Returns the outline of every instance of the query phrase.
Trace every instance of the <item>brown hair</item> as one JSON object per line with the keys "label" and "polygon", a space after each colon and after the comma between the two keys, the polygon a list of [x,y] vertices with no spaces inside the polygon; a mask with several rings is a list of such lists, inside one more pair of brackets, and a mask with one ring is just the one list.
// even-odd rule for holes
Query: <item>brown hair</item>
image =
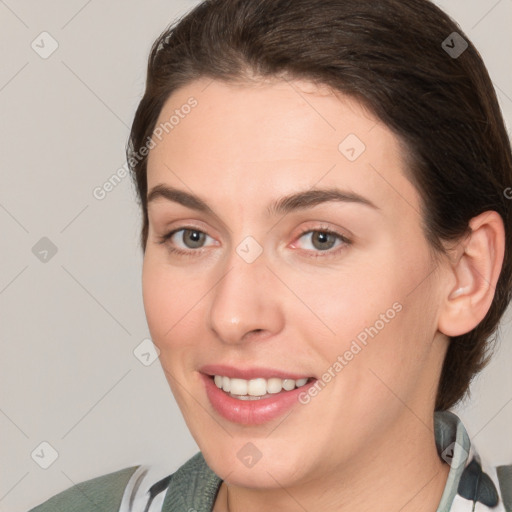
{"label": "brown hair", "polygon": [[165,30],[153,44],[148,61],[146,89],[135,115],[127,148],[127,159],[137,187],[143,218],[141,244],[144,252],[148,234],[146,157],[140,151],[151,136],[164,103],[175,90],[203,76],[225,81],[247,81],[285,77],[303,79],[330,86],[359,100],[394,132],[407,150],[410,176],[422,199],[422,213],[425,235],[436,254],[444,254],[443,241],[456,241],[468,233],[470,219],[487,210],[497,211],[504,220],[506,235],[505,260],[496,288],[493,302],[485,318],[469,333],[451,338],[438,387],[435,410],[444,410],[453,406],[468,392],[471,379],[489,362],[491,338],[512,296],[512,209],[504,191],[512,185],[512,160],[510,144],[492,83],[479,53],[454,21],[429,0],[206,0]]}

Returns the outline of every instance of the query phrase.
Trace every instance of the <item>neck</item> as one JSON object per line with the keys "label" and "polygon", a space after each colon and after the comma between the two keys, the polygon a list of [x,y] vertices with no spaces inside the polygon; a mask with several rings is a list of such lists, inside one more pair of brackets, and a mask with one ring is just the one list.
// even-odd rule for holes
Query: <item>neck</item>
{"label": "neck", "polygon": [[214,512],[262,512],[278,510],[285,512],[304,510],[321,510],[325,512],[347,512],[355,510],[359,512],[372,512],[376,510],[399,510],[403,512],[436,512],[444,490],[450,468],[437,454],[432,421],[424,424],[408,410],[405,418],[406,426],[402,421],[393,428],[396,434],[386,432],[385,440],[381,437],[366,445],[363,452],[358,454],[357,458],[306,482],[300,482],[289,488],[258,489],[222,484],[214,508]]}

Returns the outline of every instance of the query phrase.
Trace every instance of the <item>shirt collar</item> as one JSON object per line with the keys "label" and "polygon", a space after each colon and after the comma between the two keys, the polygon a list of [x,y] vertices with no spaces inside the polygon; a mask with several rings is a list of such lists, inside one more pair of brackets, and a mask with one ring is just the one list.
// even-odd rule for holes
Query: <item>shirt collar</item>
{"label": "shirt collar", "polygon": [[456,494],[461,476],[467,463],[468,458],[471,446],[470,440],[466,430],[461,420],[452,411],[436,411],[434,414],[434,426],[436,446],[438,453],[442,459],[450,465],[450,470],[443,494],[439,505],[436,512],[449,512]]}

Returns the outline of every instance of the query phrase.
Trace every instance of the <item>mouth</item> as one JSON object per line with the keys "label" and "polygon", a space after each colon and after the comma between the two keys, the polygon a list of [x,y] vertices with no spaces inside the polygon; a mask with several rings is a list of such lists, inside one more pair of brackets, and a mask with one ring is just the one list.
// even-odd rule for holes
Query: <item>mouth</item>
{"label": "mouth", "polygon": [[204,384],[207,397],[214,411],[231,422],[243,425],[259,425],[281,416],[294,407],[305,408],[300,400],[300,396],[316,383],[317,379],[314,377],[261,368],[256,368],[245,370],[239,368],[223,366],[201,367],[199,374]]}

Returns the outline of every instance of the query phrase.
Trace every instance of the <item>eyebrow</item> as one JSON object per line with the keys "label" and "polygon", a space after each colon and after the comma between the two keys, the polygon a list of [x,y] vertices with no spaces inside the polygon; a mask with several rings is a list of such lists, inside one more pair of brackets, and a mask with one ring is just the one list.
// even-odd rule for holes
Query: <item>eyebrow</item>
{"label": "eyebrow", "polygon": [[[377,210],[381,209],[368,199],[356,193],[335,188],[324,188],[322,189],[312,189],[295,193],[280,198],[269,205],[266,210],[267,216],[274,216],[288,213],[292,211],[307,209],[328,202],[334,202],[355,203],[370,207]],[[152,188],[147,197],[147,204],[162,198],[182,205],[188,208],[217,216],[204,200],[193,194],[163,184],[159,184]]]}

